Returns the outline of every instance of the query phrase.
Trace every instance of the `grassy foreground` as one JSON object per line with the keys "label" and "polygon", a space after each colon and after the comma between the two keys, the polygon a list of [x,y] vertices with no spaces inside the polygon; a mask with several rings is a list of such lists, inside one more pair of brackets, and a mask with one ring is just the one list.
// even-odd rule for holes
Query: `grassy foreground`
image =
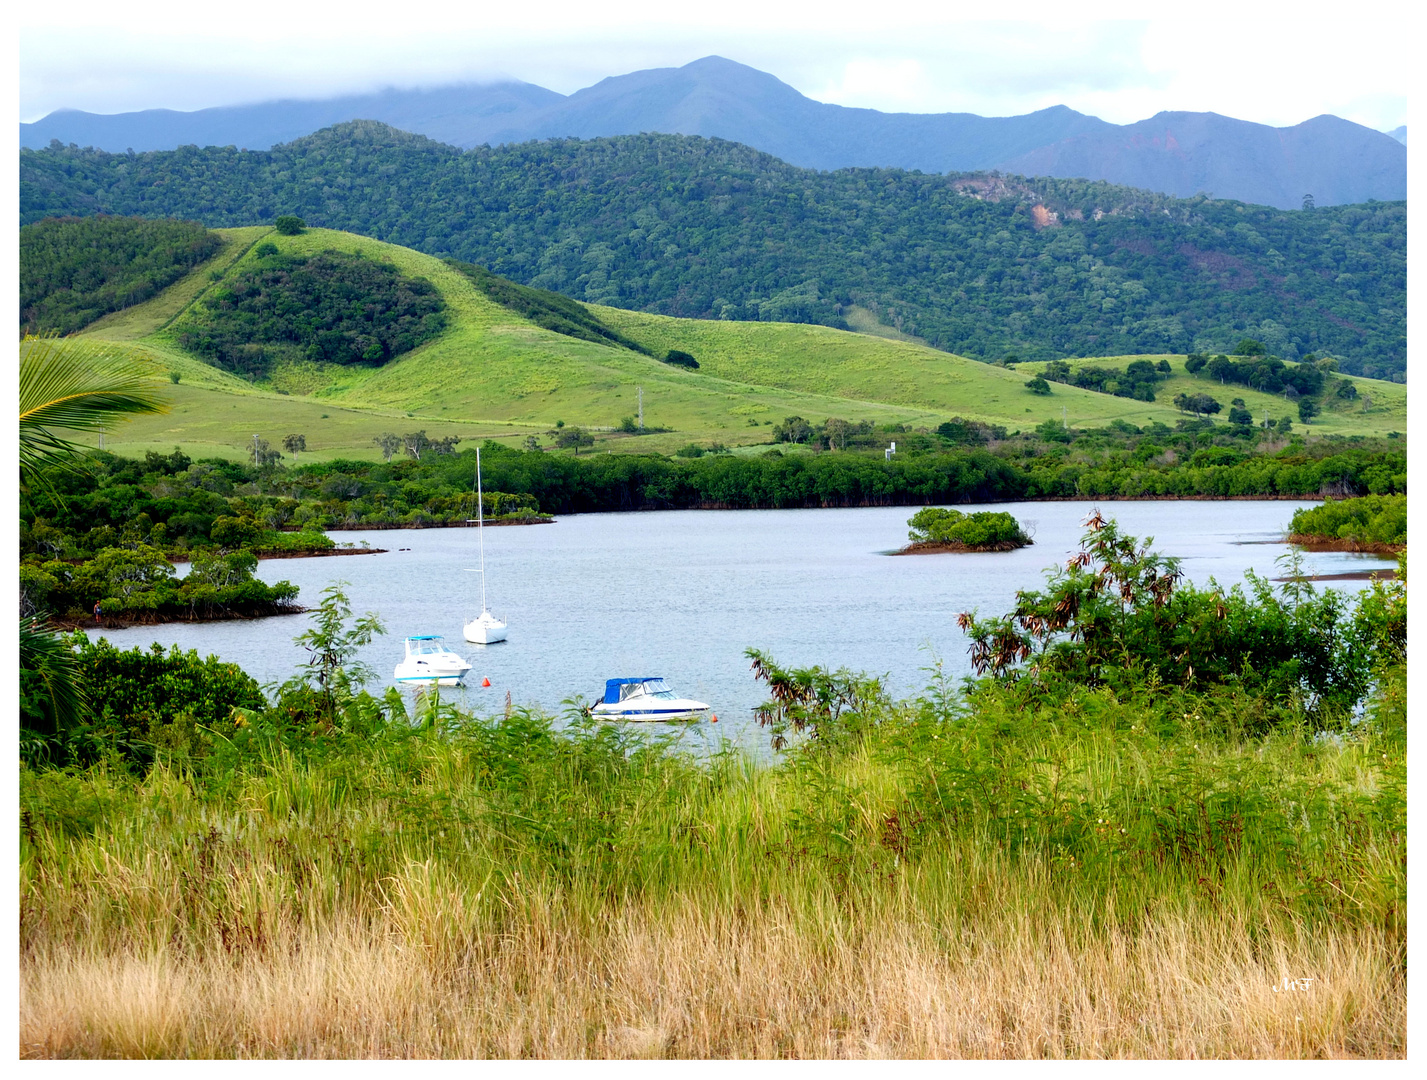
{"label": "grassy foreground", "polygon": [[1236,692],[1196,695],[1168,687],[1118,699],[1109,690],[1078,691],[1058,703],[988,686],[966,700],[934,688],[922,702],[881,703],[769,766],[729,754],[701,763],[609,727],[566,727],[519,711],[487,721],[457,716],[298,739],[256,720],[199,744],[175,742],[166,762],[137,779],[111,763],[76,772],[23,772],[19,1036],[22,1056],[313,1057],[1396,1057],[1405,1054],[1405,697],[1395,678],[1366,725],[1324,742],[1289,720],[1264,737],[1241,727],[1265,706]]}

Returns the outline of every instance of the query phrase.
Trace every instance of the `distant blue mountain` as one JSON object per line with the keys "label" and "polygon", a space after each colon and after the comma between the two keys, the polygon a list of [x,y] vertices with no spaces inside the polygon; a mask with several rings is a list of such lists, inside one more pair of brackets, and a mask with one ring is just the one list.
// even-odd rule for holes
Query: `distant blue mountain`
{"label": "distant blue mountain", "polygon": [[1402,125],[1386,133],[1404,145],[1407,143],[1407,129],[1406,125]]}
{"label": "distant blue mountain", "polygon": [[713,136],[740,142],[804,168],[895,167],[931,172],[1000,170],[1028,175],[1100,179],[1180,196],[1199,193],[1294,209],[1311,193],[1318,205],[1406,198],[1405,128],[1389,135],[1331,116],[1321,116],[1290,128],[1275,128],[1209,113],[1164,113],[1131,125],[1114,125],[1060,105],[1023,116],[991,118],[964,113],[913,114],[849,108],[813,101],[773,76],[719,57],[708,57],[680,68],[652,69],[610,78],[567,97],[527,83],[509,82],[351,96],[323,101],[286,101],[181,112],[160,109],[106,116],[66,109],[20,127],[21,146],[39,148],[54,140],[118,152],[169,149],[188,144],[267,148],[342,121],[367,118],[464,148],[568,136],[584,138],[645,132]]}

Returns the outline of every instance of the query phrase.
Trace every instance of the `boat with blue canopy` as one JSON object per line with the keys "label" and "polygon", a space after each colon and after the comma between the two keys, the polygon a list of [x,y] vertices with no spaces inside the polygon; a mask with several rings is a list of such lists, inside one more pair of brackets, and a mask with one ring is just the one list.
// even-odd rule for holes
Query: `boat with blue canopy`
{"label": "boat with blue canopy", "polygon": [[708,704],[679,696],[667,686],[662,677],[631,677],[607,679],[603,696],[589,711],[596,718],[638,721],[662,721],[696,719],[708,714],[711,708]]}

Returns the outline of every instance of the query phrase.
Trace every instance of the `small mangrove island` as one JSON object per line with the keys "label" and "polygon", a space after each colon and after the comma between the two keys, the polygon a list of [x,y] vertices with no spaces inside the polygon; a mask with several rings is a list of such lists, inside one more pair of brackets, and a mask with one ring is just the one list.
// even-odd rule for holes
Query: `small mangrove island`
{"label": "small mangrove island", "polygon": [[1294,514],[1289,527],[1288,543],[1314,551],[1341,551],[1382,554],[1396,554],[1405,550],[1407,537],[1407,496],[1387,494],[1330,500],[1316,507],[1299,509]]}
{"label": "small mangrove island", "polygon": [[1033,540],[1010,513],[985,511],[966,513],[952,509],[925,506],[908,520],[911,543],[895,554],[959,553],[1009,551],[1032,544]]}

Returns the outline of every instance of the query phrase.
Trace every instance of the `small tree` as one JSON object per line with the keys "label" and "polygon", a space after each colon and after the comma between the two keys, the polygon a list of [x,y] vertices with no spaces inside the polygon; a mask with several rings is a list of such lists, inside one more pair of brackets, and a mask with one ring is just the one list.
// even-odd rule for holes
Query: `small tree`
{"label": "small tree", "polygon": [[1049,383],[1043,377],[1035,377],[1025,383],[1025,387],[1031,392],[1038,395],[1048,395],[1052,393]]}
{"label": "small tree", "polygon": [[283,438],[283,448],[290,453],[296,458],[299,452],[307,449],[305,443],[305,435],[299,434],[289,434]]}
{"label": "small tree", "polygon": [[306,229],[306,221],[296,215],[281,215],[275,219],[275,230],[282,235],[299,235]]}
{"label": "small tree", "polygon": [[370,666],[354,659],[357,653],[385,630],[378,616],[371,612],[353,621],[349,600],[343,589],[347,582],[338,581],[323,589],[320,606],[312,613],[313,627],[293,638],[294,642],[308,652],[309,659],[302,673],[281,687],[280,693],[286,694],[306,689],[315,691],[321,701],[325,721],[330,727],[339,705],[351,699],[375,674]]}
{"label": "small tree", "polygon": [[394,433],[387,432],[375,437],[373,441],[378,445],[382,453],[384,461],[389,462],[395,453],[402,448],[403,442],[402,438]]}
{"label": "small tree", "polygon": [[422,453],[433,445],[423,430],[402,436],[402,442],[405,452],[414,459],[419,461]]}
{"label": "small tree", "polygon": [[281,458],[281,452],[272,448],[267,440],[255,437],[252,445],[249,450],[250,461],[257,467],[263,469],[273,467]]}
{"label": "small tree", "polygon": [[580,448],[594,445],[594,438],[583,427],[575,426],[568,428],[561,428],[556,437],[556,445],[560,448],[571,448],[577,456]]}
{"label": "small tree", "polygon": [[1298,414],[1301,422],[1306,425],[1310,423],[1312,419],[1320,413],[1320,408],[1316,401],[1311,398],[1304,396],[1298,402]]}

